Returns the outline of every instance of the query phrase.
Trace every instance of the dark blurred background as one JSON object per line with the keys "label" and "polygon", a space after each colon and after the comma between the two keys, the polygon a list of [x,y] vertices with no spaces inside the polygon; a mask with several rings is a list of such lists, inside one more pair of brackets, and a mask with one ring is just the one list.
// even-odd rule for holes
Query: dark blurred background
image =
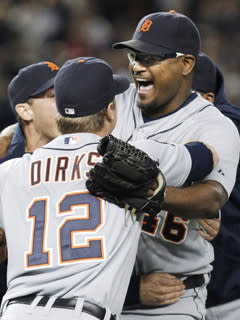
{"label": "dark blurred background", "polygon": [[226,93],[233,104],[240,105],[240,0],[96,0],[1,0],[0,7],[0,130],[15,121],[10,109],[7,96],[7,87],[10,80],[15,76],[19,69],[32,63],[45,60],[54,62],[60,66],[68,59],[83,56],[96,56],[106,60],[110,64],[115,72],[121,73],[129,76],[127,59],[124,52],[111,49],[111,45],[116,42],[130,39],[140,18],[147,14],[157,11],[167,11],[173,9],[190,17],[196,24],[200,31],[202,42],[202,51],[210,56],[223,72],[225,79]]}

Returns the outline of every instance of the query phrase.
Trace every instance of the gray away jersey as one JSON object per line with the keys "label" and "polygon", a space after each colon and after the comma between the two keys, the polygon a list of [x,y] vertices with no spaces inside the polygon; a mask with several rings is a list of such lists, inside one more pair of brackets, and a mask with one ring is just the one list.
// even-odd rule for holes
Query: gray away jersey
{"label": "gray away jersey", "polygon": [[45,146],[35,151],[32,156],[28,154],[24,155],[22,159],[15,159],[5,163],[0,168],[0,224],[6,232],[8,252],[8,290],[3,299],[3,304],[10,299],[34,293],[39,295],[58,296],[65,298],[84,297],[88,300],[103,306],[107,306],[115,313],[120,313],[124,300],[135,258],[140,231],[139,222],[133,224],[130,217],[124,218],[124,210],[90,194],[85,187],[85,183],[89,169],[101,158],[95,149],[100,138],[92,134],[75,134],[61,136]]}
{"label": "gray away jersey", "polygon": [[[215,180],[222,184],[229,196],[235,181],[240,146],[239,135],[232,121],[227,118],[223,115],[210,103],[198,95],[194,93],[191,100],[187,104],[170,114],[151,121],[144,122],[141,112],[136,103],[136,90],[134,85],[131,85],[129,89],[124,93],[116,97],[118,112],[118,121],[113,134],[125,140],[135,141],[141,139],[151,139],[162,142],[182,144],[191,140],[204,142],[214,147],[218,154],[220,159],[218,164],[204,180]],[[203,273],[211,270],[210,262],[214,259],[212,245],[201,237],[199,233],[199,225],[195,219],[184,219],[173,215],[169,212],[161,211],[158,216],[153,222],[146,214],[142,227],[142,233],[139,245],[136,267],[137,273],[141,274],[153,271],[165,272],[180,275],[186,275]],[[175,176],[175,180],[167,179],[167,185],[172,186],[178,186]],[[165,175],[165,168],[162,168],[160,163],[160,168]],[[169,161],[173,160],[169,157]]]}
{"label": "gray away jersey", "polygon": [[[109,307],[112,312],[117,313],[121,311],[130,277],[136,256],[137,244],[141,231],[139,222],[133,224],[128,214],[125,223],[124,210],[88,193],[85,184],[89,169],[101,159],[95,148],[100,138],[93,134],[82,133],[60,136],[45,146],[36,150],[33,155],[25,154],[23,158],[10,160],[0,166],[0,225],[6,232],[8,251],[8,290],[3,299],[3,306],[8,300],[34,293],[39,295],[58,296],[65,298],[83,297],[100,305]],[[166,179],[171,179],[171,172],[176,170],[177,183],[182,184],[188,175],[191,167],[191,160],[188,152],[184,146],[169,145],[153,141],[146,142],[142,141],[138,144],[155,159],[160,161],[166,173]],[[177,167],[173,164],[178,156],[183,166]],[[170,156],[174,161],[169,162]]]}

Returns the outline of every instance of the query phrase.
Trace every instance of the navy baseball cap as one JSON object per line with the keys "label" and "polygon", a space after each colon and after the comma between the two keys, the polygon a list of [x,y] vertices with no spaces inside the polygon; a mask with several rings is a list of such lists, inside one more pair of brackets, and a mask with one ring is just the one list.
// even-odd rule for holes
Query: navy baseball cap
{"label": "navy baseball cap", "polygon": [[96,113],[108,105],[114,98],[114,96],[123,92],[129,87],[129,80],[122,76],[113,74],[113,72],[109,64],[102,60],[94,57],[79,57],[79,58],[68,60],[60,69],[56,77],[54,85],[55,89],[55,95],[58,112],[63,116],[73,118],[87,116]]}
{"label": "navy baseball cap", "polygon": [[192,84],[192,88],[197,91],[208,92],[212,92],[216,94],[217,86],[217,70],[215,65],[209,56],[201,52],[198,57],[198,61],[197,61],[195,70]]}
{"label": "navy baseball cap", "polygon": [[200,37],[198,29],[191,19],[184,15],[172,10],[168,12],[159,12],[150,14],[142,18],[138,24],[131,40],[113,44],[113,49],[121,49],[126,48],[154,55],[168,54],[175,52],[186,54],[191,54],[197,57],[200,49]]}
{"label": "navy baseball cap", "polygon": [[26,102],[30,97],[33,97],[41,93],[50,88],[54,86],[54,80],[59,68],[56,64],[51,62],[45,61],[33,64],[32,64],[19,70],[18,74],[12,79],[8,86],[8,95],[11,107],[16,115],[15,108],[17,104]]}

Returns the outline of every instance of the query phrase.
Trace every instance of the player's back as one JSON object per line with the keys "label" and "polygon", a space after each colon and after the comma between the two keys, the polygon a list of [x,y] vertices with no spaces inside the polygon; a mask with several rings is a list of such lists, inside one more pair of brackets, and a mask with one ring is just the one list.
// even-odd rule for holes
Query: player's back
{"label": "player's back", "polygon": [[1,196],[0,223],[6,231],[8,251],[8,290],[4,298],[5,302],[10,299],[34,293],[39,295],[60,296],[65,298],[84,297],[88,300],[104,306],[108,306],[113,312],[120,312],[123,302],[135,257],[140,230],[139,223],[133,224],[129,215],[125,224],[124,211],[116,206],[93,196],[86,189],[85,184],[89,169],[101,158],[95,149],[100,138],[93,134],[83,134],[65,135],[57,138],[47,145],[35,151],[33,155],[27,154],[21,159],[17,159],[7,162],[0,167],[0,192]]}

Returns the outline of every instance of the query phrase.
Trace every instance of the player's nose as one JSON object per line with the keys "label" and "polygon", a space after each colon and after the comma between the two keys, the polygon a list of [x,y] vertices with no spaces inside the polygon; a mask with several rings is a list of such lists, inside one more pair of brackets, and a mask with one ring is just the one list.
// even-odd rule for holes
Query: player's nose
{"label": "player's nose", "polygon": [[134,72],[132,73],[137,73],[145,70],[146,68],[140,61],[136,60],[135,60],[131,63],[130,64],[130,69]]}

